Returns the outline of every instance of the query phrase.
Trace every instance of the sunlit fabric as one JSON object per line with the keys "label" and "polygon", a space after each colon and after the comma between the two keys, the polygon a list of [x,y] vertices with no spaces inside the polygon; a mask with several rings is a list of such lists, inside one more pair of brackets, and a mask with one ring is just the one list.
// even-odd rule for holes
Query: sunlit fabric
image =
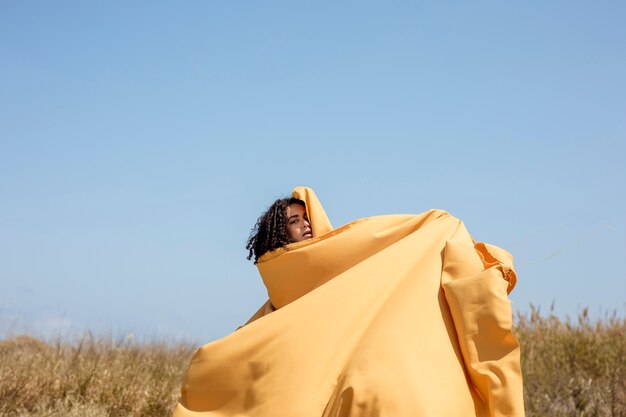
{"label": "sunlit fabric", "polygon": [[518,344],[511,331],[512,319],[508,294],[517,282],[511,255],[498,247],[473,241],[460,220],[443,211],[433,210],[417,215],[388,215],[360,219],[334,230],[313,191],[299,186],[292,194],[305,200],[314,233],[314,239],[292,244],[263,256],[257,265],[271,299],[243,327],[224,338],[202,346],[193,357],[183,384],[181,398],[174,412],[175,417],[207,416],[312,417],[340,416],[399,417],[523,416],[522,382]]}

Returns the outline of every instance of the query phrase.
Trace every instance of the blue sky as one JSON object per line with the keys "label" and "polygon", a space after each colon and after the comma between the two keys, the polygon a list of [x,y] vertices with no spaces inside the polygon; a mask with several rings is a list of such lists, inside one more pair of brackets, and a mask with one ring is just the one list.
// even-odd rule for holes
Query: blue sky
{"label": "blue sky", "polygon": [[474,238],[504,247],[515,255],[520,283],[511,295],[514,308],[526,313],[531,303],[566,317],[587,306],[598,318],[608,311],[626,312],[623,261],[626,257],[626,168],[623,160],[626,154],[626,5],[622,2],[385,2],[130,2],[56,2],[5,1],[0,4],[0,322],[2,332],[31,331],[50,334],[85,330],[205,341],[223,336],[246,320],[266,298],[264,287],[244,248],[250,228],[266,206],[298,184],[314,187],[335,226],[366,216],[442,208],[463,219]]}

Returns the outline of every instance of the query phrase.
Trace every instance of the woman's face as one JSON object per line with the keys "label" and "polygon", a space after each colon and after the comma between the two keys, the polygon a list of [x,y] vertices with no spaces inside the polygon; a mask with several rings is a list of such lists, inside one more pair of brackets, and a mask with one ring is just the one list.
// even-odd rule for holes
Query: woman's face
{"label": "woman's face", "polygon": [[300,241],[312,238],[312,231],[305,208],[299,204],[292,204],[287,207],[286,218],[287,216],[287,234],[291,243]]}

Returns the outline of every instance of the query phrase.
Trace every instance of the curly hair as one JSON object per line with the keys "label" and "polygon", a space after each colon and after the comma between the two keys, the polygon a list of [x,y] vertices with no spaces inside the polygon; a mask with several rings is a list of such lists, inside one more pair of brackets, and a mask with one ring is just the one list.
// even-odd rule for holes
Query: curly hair
{"label": "curly hair", "polygon": [[304,201],[293,197],[279,199],[274,202],[258,219],[250,234],[246,247],[249,252],[247,259],[250,260],[254,256],[254,264],[257,264],[259,258],[266,253],[286,245],[290,242],[287,233],[287,207],[293,204],[298,204],[306,208]]}

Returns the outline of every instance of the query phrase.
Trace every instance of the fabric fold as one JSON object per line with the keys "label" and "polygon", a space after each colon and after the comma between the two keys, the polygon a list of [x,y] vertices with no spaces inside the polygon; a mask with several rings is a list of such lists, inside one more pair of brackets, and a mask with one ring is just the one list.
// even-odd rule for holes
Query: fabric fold
{"label": "fabric fold", "polygon": [[454,322],[464,361],[472,385],[482,399],[477,405],[483,408],[482,414],[492,416],[502,416],[515,415],[518,410],[523,410],[523,391],[521,374],[519,345],[512,332],[512,319],[511,304],[507,296],[516,284],[516,277],[512,267],[512,255],[500,248],[479,242],[474,242],[462,223],[446,243],[443,258],[442,285]]}

